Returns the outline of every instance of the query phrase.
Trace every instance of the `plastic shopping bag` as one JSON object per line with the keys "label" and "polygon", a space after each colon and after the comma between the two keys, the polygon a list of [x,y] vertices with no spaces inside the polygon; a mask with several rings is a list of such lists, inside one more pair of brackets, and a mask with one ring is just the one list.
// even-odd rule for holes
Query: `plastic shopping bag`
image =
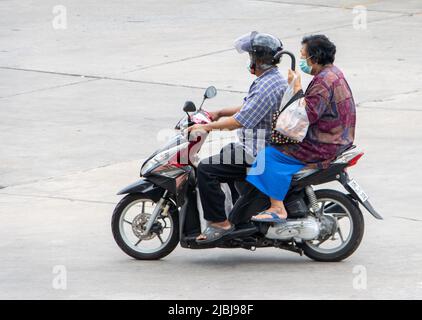
{"label": "plastic shopping bag", "polygon": [[304,95],[302,90],[294,94],[293,85],[296,79],[294,79],[288,87],[283,97],[280,107],[280,113],[277,119],[275,126],[275,130],[281,133],[282,135],[297,141],[300,142],[305,138],[309,125],[309,121],[305,107]]}

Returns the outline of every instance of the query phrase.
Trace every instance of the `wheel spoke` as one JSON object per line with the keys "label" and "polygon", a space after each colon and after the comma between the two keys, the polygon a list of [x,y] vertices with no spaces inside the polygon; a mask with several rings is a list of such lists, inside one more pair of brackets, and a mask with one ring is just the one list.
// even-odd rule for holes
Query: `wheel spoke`
{"label": "wheel spoke", "polygon": [[345,242],[342,232],[340,226],[338,226],[337,231],[337,232],[339,235],[342,242],[343,244]]}
{"label": "wheel spoke", "polygon": [[326,241],[329,239],[325,239],[323,240],[318,242],[316,245],[318,247]]}
{"label": "wheel spoke", "polygon": [[332,202],[330,204],[329,203],[325,209],[326,210],[328,210],[336,205],[336,203]]}
{"label": "wheel spoke", "polygon": [[338,220],[342,218],[347,216],[347,213],[343,212],[326,212],[327,211],[328,211],[333,208],[337,205],[335,202],[332,202],[328,204],[326,208],[325,206],[323,213],[325,212],[327,214],[333,216],[333,217],[338,219]]}
{"label": "wheel spoke", "polygon": [[[306,242],[316,251],[325,254],[332,253],[344,248],[353,233],[353,218],[349,209],[342,201],[328,197],[322,197],[318,199],[318,205],[321,206],[319,210],[328,220],[323,221],[329,229],[325,230],[324,234],[319,236],[324,236],[325,239],[317,239]],[[345,220],[350,220],[350,226],[344,225],[340,226],[339,221],[344,218],[348,218]],[[328,246],[323,246],[324,242]],[[332,224],[334,219],[336,223]],[[332,233],[329,231],[335,231]],[[331,233],[327,234],[327,232]]]}
{"label": "wheel spoke", "polygon": [[324,211],[325,201],[321,203],[321,208],[319,210],[321,215],[325,214],[324,213]]}
{"label": "wheel spoke", "polygon": [[[164,226],[161,228],[166,229],[170,229],[171,227],[171,220],[167,217],[163,217],[162,220],[164,222]],[[166,220],[167,218],[169,221],[169,225]]]}
{"label": "wheel spoke", "polygon": [[[140,253],[152,253],[163,248],[170,239],[171,233],[174,227],[173,222],[173,217],[169,215],[163,216],[159,214],[157,215],[158,221],[153,224],[150,233],[146,234],[145,231],[145,226],[151,218],[151,210],[155,210],[154,205],[157,205],[150,200],[140,199],[134,201],[125,207],[121,215],[119,225],[119,230],[126,245]],[[158,238],[158,240],[152,241],[154,238]],[[167,230],[163,232],[163,229],[169,229]]]}
{"label": "wheel spoke", "polygon": [[343,218],[349,216],[345,213],[331,213],[329,214],[338,219],[339,220]]}
{"label": "wheel spoke", "polygon": [[164,240],[163,242],[161,235],[157,233],[157,236],[161,243],[164,244]]}

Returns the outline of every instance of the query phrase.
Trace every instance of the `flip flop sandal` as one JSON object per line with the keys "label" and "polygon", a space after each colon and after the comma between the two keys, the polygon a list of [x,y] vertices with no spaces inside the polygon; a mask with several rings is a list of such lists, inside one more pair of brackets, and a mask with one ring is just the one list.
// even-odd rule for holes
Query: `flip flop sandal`
{"label": "flip flop sandal", "polygon": [[[257,215],[251,218],[252,221],[259,222],[263,222],[280,223],[285,223],[288,221],[285,219],[283,219],[279,217],[276,213],[268,211],[264,211],[262,212],[261,212]],[[263,215],[269,215],[272,217],[270,218],[256,218]]]}
{"label": "flip flop sandal", "polygon": [[195,241],[199,244],[207,244],[215,242],[221,239],[225,236],[230,233],[234,230],[234,225],[230,225],[232,226],[228,229],[225,229],[217,227],[211,226],[211,225],[206,228],[202,234],[207,238],[203,240],[197,240]]}

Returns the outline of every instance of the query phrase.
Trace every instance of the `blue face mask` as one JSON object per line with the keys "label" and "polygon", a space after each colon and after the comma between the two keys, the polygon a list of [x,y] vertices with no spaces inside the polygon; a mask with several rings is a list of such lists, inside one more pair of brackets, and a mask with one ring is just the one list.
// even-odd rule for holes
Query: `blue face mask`
{"label": "blue face mask", "polygon": [[249,61],[248,60],[247,65],[246,67],[248,71],[252,74],[254,74],[254,69],[250,66],[253,64]]}
{"label": "blue face mask", "polygon": [[307,60],[312,57],[307,57],[309,58],[302,58],[299,60],[299,64],[300,68],[304,73],[311,74],[312,68],[312,66],[310,66],[307,64]]}

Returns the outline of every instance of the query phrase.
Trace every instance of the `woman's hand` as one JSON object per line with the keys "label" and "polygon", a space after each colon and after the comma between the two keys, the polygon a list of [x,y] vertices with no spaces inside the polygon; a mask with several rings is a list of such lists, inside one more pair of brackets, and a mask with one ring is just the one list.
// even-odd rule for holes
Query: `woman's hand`
{"label": "woman's hand", "polygon": [[288,71],[288,83],[290,86],[293,81],[294,94],[295,93],[302,89],[301,81],[301,77],[299,72],[298,71],[294,71],[290,69]]}
{"label": "woman's hand", "polygon": [[291,84],[293,80],[296,82],[298,82],[300,85],[301,79],[301,77],[299,72],[297,71],[293,71],[292,69],[288,69],[288,84]]}

